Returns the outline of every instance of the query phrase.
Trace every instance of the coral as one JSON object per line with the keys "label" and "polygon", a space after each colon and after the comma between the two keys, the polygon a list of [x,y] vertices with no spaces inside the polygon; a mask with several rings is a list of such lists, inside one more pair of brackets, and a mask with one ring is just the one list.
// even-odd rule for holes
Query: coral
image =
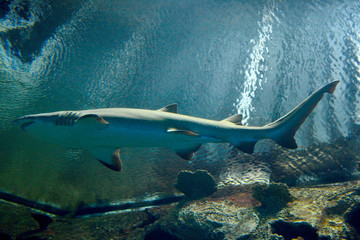
{"label": "coral", "polygon": [[287,203],[293,200],[293,197],[292,197],[286,184],[280,183],[272,183],[268,185],[256,185],[252,188],[253,192],[253,197],[259,201],[260,201],[262,210],[267,213],[272,213],[280,211],[283,207],[285,207]]}
{"label": "coral", "polygon": [[198,170],[193,173],[189,171],[182,171],[178,174],[177,178],[177,182],[175,186],[178,190],[184,193],[188,198],[193,199],[199,199],[208,196],[212,194],[217,190],[215,180],[207,171],[203,170]]}

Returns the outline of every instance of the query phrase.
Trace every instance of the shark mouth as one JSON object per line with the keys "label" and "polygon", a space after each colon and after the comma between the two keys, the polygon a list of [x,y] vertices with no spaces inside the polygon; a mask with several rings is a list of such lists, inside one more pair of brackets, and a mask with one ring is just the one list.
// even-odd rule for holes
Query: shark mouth
{"label": "shark mouth", "polygon": [[27,127],[32,124],[34,123],[34,121],[30,121],[30,122],[23,123],[21,126],[21,129],[24,131],[26,131],[26,127]]}

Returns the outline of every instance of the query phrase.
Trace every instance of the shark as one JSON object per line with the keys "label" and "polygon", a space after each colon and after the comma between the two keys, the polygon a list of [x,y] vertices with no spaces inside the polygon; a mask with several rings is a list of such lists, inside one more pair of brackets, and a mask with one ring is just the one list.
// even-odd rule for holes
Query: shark
{"label": "shark", "polygon": [[339,81],[333,81],[317,90],[287,114],[274,121],[263,126],[242,126],[242,116],[237,114],[219,121],[184,115],[177,113],[177,104],[172,104],[157,110],[153,110],[129,108],[113,108],[93,109],[77,111],[64,111],[27,115],[17,118],[13,123],[17,125],[24,131],[33,137],[70,148],[80,148],[89,152],[98,160],[107,167],[118,172],[122,169],[122,162],[120,156],[120,149],[132,147],[164,147],[172,149],[177,155],[186,160],[191,160],[194,154],[204,143],[229,143],[243,152],[250,154],[254,152],[255,144],[262,139],[271,139],[283,147],[291,149],[298,148],[294,137],[297,131],[322,98],[325,93],[333,93]]}

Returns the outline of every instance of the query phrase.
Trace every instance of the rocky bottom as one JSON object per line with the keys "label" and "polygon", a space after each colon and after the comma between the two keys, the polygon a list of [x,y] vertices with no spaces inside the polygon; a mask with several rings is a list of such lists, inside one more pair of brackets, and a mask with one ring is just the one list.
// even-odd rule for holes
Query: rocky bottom
{"label": "rocky bottom", "polygon": [[224,188],[219,190],[212,196],[198,200],[182,200],[178,203],[156,207],[141,211],[132,211],[85,218],[59,217],[53,217],[54,222],[42,217],[28,208],[3,202],[0,203],[0,239],[141,239],[168,239],[226,239],[230,240],[241,239],[348,239],[359,239],[360,233],[360,180],[341,183],[299,188],[290,188],[289,192],[292,196],[292,200],[280,208],[276,205],[278,201],[275,194],[264,200],[268,204],[261,203],[253,197],[253,189],[250,185]]}

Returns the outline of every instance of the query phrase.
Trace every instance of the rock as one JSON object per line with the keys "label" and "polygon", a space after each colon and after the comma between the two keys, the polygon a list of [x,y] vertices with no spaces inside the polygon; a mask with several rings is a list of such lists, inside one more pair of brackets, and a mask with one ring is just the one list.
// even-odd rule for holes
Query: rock
{"label": "rock", "polygon": [[306,222],[286,222],[283,220],[278,220],[271,223],[270,222],[272,233],[283,236],[285,240],[299,239],[300,236],[301,238],[302,239],[309,239],[317,240],[319,237],[316,229]]}
{"label": "rock", "polygon": [[206,202],[197,202],[183,208],[178,215],[178,230],[185,239],[222,239],[233,240],[247,237],[255,230],[259,223],[259,218],[252,209],[242,208],[235,205],[228,201],[214,202],[204,201]]}
{"label": "rock", "polygon": [[[137,239],[210,240],[214,239],[259,240],[309,239],[328,240],[354,240],[359,239],[360,231],[360,181],[354,181],[341,183],[299,188],[288,188],[289,192],[295,199],[279,211],[270,215],[258,215],[254,209],[260,203],[252,197],[251,186],[247,185],[240,187],[221,189],[211,196],[203,200],[197,200],[176,205],[162,205],[143,211],[132,211],[87,218],[56,217],[49,227],[47,231],[43,231],[31,236],[40,239],[68,239],[72,238],[81,239]],[[0,206],[0,227],[1,231],[0,238],[8,239],[18,237],[22,232],[37,228],[37,224],[31,216],[28,208],[3,202]],[[48,224],[51,219],[43,219],[41,215],[41,220]]]}
{"label": "rock", "polygon": [[312,146],[303,150],[293,151],[278,147],[275,146],[271,159],[262,159],[270,164],[271,174],[271,181],[285,183],[289,186],[307,186],[315,184],[325,184],[359,179],[359,170],[356,165],[360,161],[359,152],[354,145],[354,140],[340,139],[332,143],[324,143]]}
{"label": "rock", "polygon": [[357,237],[360,237],[360,203],[355,203],[345,214],[345,221],[355,230]]}
{"label": "rock", "polygon": [[46,229],[50,223],[52,223],[54,220],[49,216],[45,214],[39,213],[31,213],[31,217],[32,216],[34,220],[36,220],[39,225],[40,229]]}
{"label": "rock", "polygon": [[145,235],[144,240],[181,240],[175,236],[169,233],[165,231],[164,232],[161,228],[157,228],[153,230]]}
{"label": "rock", "polygon": [[199,199],[204,197],[209,196],[215,192],[217,188],[216,187],[216,183],[214,179],[207,171],[203,170],[198,170],[193,173],[189,171],[182,171],[178,174],[177,178],[177,182],[175,186],[178,190],[184,193],[188,198],[193,199]]}
{"label": "rock", "polygon": [[359,145],[360,139],[357,135],[355,138],[338,139],[330,143],[315,144],[307,148],[296,150],[291,150],[281,147],[273,142],[265,140],[259,143],[268,146],[267,151],[261,152],[256,152],[250,155],[246,154],[238,154],[238,152],[230,155],[229,158],[224,160],[224,166],[220,167],[219,182],[217,187],[237,186],[247,184],[252,184],[259,183],[268,184],[271,182],[281,182],[286,184],[291,187],[298,186],[310,186],[316,184],[324,184],[356,180],[360,178],[360,152]]}
{"label": "rock", "polygon": [[[304,239],[330,239],[334,240],[339,239],[358,239],[355,233],[357,224],[353,225],[345,219],[351,219],[351,213],[348,218],[344,217],[345,212],[353,212],[351,207],[355,202],[359,202],[360,198],[357,193],[359,181],[343,183],[323,185],[309,188],[290,188],[290,192],[296,199],[292,202],[288,203],[288,206],[278,213],[274,219],[269,222],[272,227],[272,232],[282,236],[287,239],[283,234],[294,238],[301,237]],[[317,235],[317,238],[308,238],[307,235],[311,229],[312,236]],[[297,236],[290,235],[296,231]],[[288,232],[289,228],[292,231]],[[356,213],[355,208],[353,208]]]}
{"label": "rock", "polygon": [[286,184],[280,183],[272,183],[269,185],[256,185],[252,188],[253,192],[253,197],[258,200],[261,204],[261,208],[263,213],[274,213],[279,211],[284,207],[285,207],[287,203],[293,200],[293,197],[292,197]]}
{"label": "rock", "polygon": [[237,155],[225,160],[226,167],[223,168],[219,176],[220,180],[219,187],[236,186],[240,186],[246,184],[253,184],[258,183],[269,184],[271,172],[270,168],[268,163],[265,163],[262,157],[267,158],[262,154],[256,154],[252,155],[246,154],[248,155]]}
{"label": "rock", "polygon": [[[222,176],[214,175],[220,183],[217,187],[213,178],[207,171],[188,172],[184,171],[179,173],[176,188],[186,194],[187,201],[183,201],[178,204],[154,206],[146,211],[134,211],[88,218],[56,218],[47,231],[40,232],[32,236],[44,239],[54,238],[65,239],[73,238],[100,239],[141,239],[208,240],[216,239],[257,240],[312,239],[325,240],[360,239],[360,181],[351,181],[311,186],[305,184],[301,187],[296,187],[301,181],[309,183],[338,180],[330,175],[337,171],[345,176],[339,180],[347,179],[357,173],[356,163],[359,159],[359,154],[354,152],[360,141],[352,146],[340,141],[332,146],[324,144],[299,151],[290,151],[275,148],[274,153],[249,155],[232,157],[221,172]],[[0,205],[0,238],[17,237],[20,233],[37,227],[29,209],[22,206],[13,206],[5,202]],[[269,168],[273,170],[271,177],[273,182],[279,181],[292,183],[295,187],[287,188],[285,184],[268,184]],[[32,215],[42,227],[52,221],[39,215]],[[267,184],[254,186],[260,182]],[[135,202],[133,206],[139,206],[139,202]],[[262,161],[266,164],[257,164]]]}
{"label": "rock", "polygon": [[10,235],[6,233],[1,233],[0,231],[0,239],[5,240],[11,240],[12,239]]}

